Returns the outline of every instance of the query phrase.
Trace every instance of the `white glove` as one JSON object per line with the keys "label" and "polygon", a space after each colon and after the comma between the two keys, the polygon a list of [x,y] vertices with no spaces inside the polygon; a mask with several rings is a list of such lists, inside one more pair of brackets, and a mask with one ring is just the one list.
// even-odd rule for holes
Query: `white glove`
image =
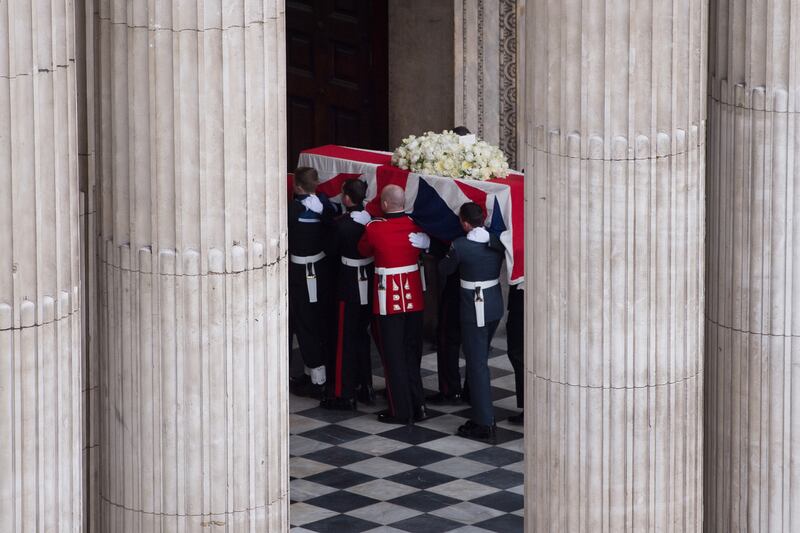
{"label": "white glove", "polygon": [[482,227],[477,227],[468,232],[466,238],[471,241],[478,243],[487,243],[490,239],[490,235],[486,229]]}
{"label": "white glove", "polygon": [[459,137],[459,143],[462,145],[467,147],[472,145],[476,143],[477,139],[475,134],[470,134],[466,135],[463,135]]}
{"label": "white glove", "polygon": [[427,234],[420,232],[414,233],[409,233],[408,237],[411,244],[415,247],[423,250],[427,250],[430,246],[430,238]]}
{"label": "white glove", "polygon": [[316,194],[312,194],[301,200],[301,204],[309,210],[318,214],[321,214],[323,210],[323,206]]}
{"label": "white glove", "polygon": [[363,211],[351,211],[350,216],[352,220],[362,225],[366,225],[367,223],[371,221],[371,215],[367,211],[361,210]]}

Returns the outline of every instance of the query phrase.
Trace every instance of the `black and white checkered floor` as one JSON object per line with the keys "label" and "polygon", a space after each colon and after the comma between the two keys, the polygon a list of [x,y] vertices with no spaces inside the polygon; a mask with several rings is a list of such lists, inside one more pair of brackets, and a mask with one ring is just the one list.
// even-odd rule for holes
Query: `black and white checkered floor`
{"label": "black and white checkered floor", "polygon": [[[411,427],[387,425],[376,421],[374,413],[385,408],[385,401],[380,400],[374,407],[366,408],[359,403],[359,411],[349,412],[326,411],[318,407],[318,401],[292,396],[290,401],[291,419],[291,532],[411,532],[420,533],[467,532],[517,532],[523,530],[523,436],[520,427],[508,424],[504,419],[517,413],[512,369],[504,350],[505,338],[497,337],[490,360],[495,411],[498,422],[498,438],[495,446],[455,436],[456,429],[469,417],[469,406],[428,406],[431,418]],[[422,372],[426,393],[434,393],[437,387],[435,352],[423,357]],[[381,369],[376,365],[375,389],[383,389]]]}

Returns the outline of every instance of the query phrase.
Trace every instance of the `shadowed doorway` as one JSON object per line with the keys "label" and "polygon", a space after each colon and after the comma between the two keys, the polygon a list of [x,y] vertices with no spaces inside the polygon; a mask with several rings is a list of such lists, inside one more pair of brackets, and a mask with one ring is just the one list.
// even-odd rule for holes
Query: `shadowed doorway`
{"label": "shadowed doorway", "polygon": [[287,119],[288,169],[296,167],[300,151],[307,148],[329,144],[386,150],[388,137],[388,59],[388,8],[386,0],[371,1],[349,0],[290,0],[286,2],[287,37]]}

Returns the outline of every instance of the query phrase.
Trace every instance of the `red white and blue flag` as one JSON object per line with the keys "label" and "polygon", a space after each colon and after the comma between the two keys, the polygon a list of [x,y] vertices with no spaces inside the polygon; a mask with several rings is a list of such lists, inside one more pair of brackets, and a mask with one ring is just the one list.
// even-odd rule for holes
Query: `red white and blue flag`
{"label": "red white and blue flag", "polygon": [[373,216],[381,216],[379,192],[388,184],[397,184],[405,190],[406,211],[429,235],[448,243],[464,234],[457,215],[462,203],[471,201],[480,205],[486,215],[486,229],[499,236],[505,246],[509,283],[516,284],[524,281],[524,180],[521,174],[512,172],[507,178],[484,181],[455,179],[424,175],[400,169],[391,165],[391,153],[350,148],[332,145],[321,146],[301,152],[298,166],[307,166],[317,169],[321,183],[317,190],[335,201],[339,200],[342,183],[348,179],[359,178],[367,183],[366,209]]}

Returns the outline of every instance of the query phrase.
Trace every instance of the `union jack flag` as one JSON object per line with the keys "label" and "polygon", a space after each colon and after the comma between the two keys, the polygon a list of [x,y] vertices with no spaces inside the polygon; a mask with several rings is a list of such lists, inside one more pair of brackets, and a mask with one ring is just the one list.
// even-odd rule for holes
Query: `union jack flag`
{"label": "union jack flag", "polygon": [[470,200],[481,206],[486,213],[486,229],[498,235],[505,246],[509,283],[516,284],[524,281],[524,180],[521,174],[512,172],[507,178],[484,181],[454,179],[419,174],[391,166],[391,153],[350,148],[332,145],[302,151],[298,165],[317,169],[321,183],[317,190],[335,202],[340,201],[342,182],[356,177],[367,182],[366,210],[373,216],[381,216],[380,192],[387,184],[397,184],[405,190],[406,212],[432,237],[449,242],[463,235],[458,216],[459,207]]}

